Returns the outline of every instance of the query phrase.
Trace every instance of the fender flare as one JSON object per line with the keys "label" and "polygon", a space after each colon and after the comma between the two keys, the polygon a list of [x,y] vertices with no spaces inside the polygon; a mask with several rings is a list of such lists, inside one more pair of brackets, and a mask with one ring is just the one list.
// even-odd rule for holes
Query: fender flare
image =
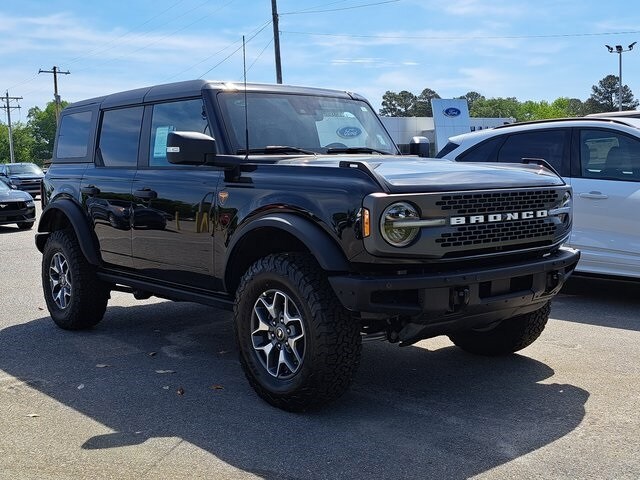
{"label": "fender flare", "polygon": [[93,265],[100,265],[102,261],[94,234],[89,225],[86,216],[80,207],[72,200],[67,198],[63,198],[48,204],[41,216],[38,226],[38,232],[35,239],[36,245],[39,251],[43,252],[45,243],[53,230],[57,229],[55,225],[59,214],[64,216],[70,223],[75,233],[82,252],[89,263]]}
{"label": "fender flare", "polygon": [[346,272],[350,270],[349,262],[341,248],[324,229],[305,218],[291,213],[281,213],[279,214],[269,214],[249,222],[237,230],[234,234],[228,249],[229,254],[226,259],[224,267],[225,271],[237,245],[251,232],[259,228],[274,228],[282,230],[294,236],[302,242],[316,259],[323,270],[328,271]]}

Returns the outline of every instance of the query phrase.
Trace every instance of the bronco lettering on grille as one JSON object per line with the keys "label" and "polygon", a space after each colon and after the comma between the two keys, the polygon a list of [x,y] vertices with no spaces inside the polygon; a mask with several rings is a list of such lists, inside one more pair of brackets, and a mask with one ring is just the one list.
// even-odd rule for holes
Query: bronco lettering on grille
{"label": "bronco lettering on grille", "polygon": [[460,216],[450,217],[450,225],[457,225],[474,224],[487,223],[504,222],[520,220],[527,220],[537,218],[544,218],[548,216],[548,210],[537,210],[533,211],[514,212],[504,213],[498,213],[483,215]]}

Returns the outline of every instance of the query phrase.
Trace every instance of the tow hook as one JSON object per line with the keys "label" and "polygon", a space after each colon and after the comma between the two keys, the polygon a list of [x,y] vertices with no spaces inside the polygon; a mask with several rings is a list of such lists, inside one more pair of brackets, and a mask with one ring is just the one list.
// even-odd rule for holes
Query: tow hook
{"label": "tow hook", "polygon": [[565,275],[563,272],[557,271],[554,271],[547,274],[546,291],[548,293],[554,292],[558,287],[564,283]]}
{"label": "tow hook", "polygon": [[452,311],[458,311],[463,307],[469,304],[470,298],[470,291],[469,287],[456,287],[451,290],[450,299],[450,305]]}

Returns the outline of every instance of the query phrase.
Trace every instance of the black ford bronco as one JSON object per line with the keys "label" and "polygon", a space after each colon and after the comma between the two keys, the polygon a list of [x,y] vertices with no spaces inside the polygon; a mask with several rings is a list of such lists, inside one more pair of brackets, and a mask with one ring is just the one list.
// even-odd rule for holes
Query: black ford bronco
{"label": "black ford bronco", "polygon": [[334,400],[346,390],[359,363],[362,339],[378,338],[405,345],[443,334],[464,350],[486,355],[508,354],[530,345],[546,327],[551,301],[577,263],[580,253],[562,246],[572,227],[570,186],[544,165],[472,164],[401,155],[367,100],[353,93],[277,85],[238,84],[198,80],[127,91],[75,103],[62,111],[51,165],[45,177],[36,244],[43,255],[42,284],[49,313],[58,326],[72,330],[93,327],[103,318],[111,290],[126,291],[141,299],[153,296],[232,309],[241,364],[252,387],[270,404],[296,412]]}

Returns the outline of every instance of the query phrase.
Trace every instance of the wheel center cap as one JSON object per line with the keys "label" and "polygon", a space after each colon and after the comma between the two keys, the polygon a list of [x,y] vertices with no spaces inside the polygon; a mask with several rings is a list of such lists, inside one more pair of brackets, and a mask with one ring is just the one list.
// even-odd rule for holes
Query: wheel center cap
{"label": "wheel center cap", "polygon": [[277,340],[280,341],[284,340],[286,336],[286,334],[285,330],[281,327],[277,327],[275,331],[275,335]]}

